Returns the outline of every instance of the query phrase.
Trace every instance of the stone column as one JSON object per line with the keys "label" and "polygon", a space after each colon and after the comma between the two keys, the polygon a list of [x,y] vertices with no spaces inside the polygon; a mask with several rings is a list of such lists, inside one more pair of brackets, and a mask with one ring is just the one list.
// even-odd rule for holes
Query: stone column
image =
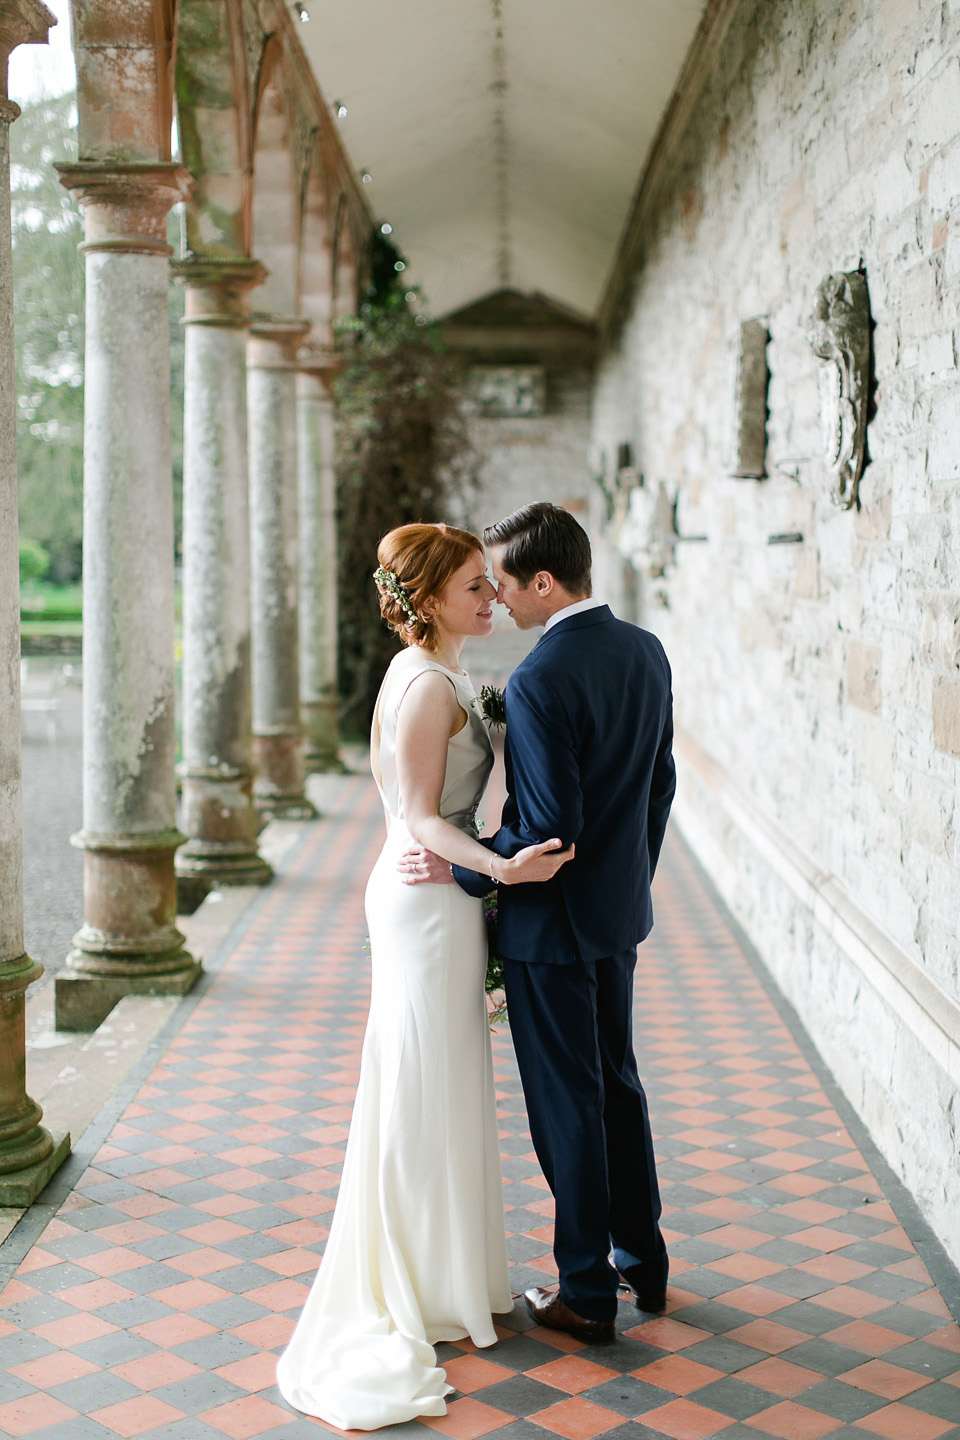
{"label": "stone column", "polygon": [[170,445],[167,213],[188,192],[190,177],[177,163],[85,163],[58,166],[62,182],[86,209],[86,321],[84,473],[84,731],[83,828],[72,840],[84,853],[85,920],[56,984],[57,1028],[79,1030],[95,1027],[125,993],[185,994],[201,968],[185,950],[177,927],[174,852],[184,839],[175,826],[173,510]]}
{"label": "stone column", "polygon": [[338,750],[336,489],[334,463],[334,412],[329,386],[336,369],[335,356],[309,356],[297,378],[298,481],[299,519],[299,621],[301,714],[306,738],[306,765],[308,772],[341,771],[345,768]]}
{"label": "stone column", "polygon": [[254,759],[257,773],[254,788],[257,805],[264,816],[291,819],[312,819],[316,812],[304,793],[304,742],[299,703],[296,381],[298,368],[295,353],[309,325],[305,320],[257,319],[251,328],[247,354],[252,582],[252,655]]}
{"label": "stone column", "polygon": [[9,130],[21,111],[7,96],[7,64],[10,52],[21,43],[44,43],[55,17],[36,0],[16,0],[0,8],[0,1206],[23,1208],[31,1203],[69,1152],[69,1135],[52,1136],[41,1124],[42,1108],[26,1094],[25,1033],[25,991],[44,971],[24,950],[22,809],[21,794],[19,581],[12,256],[11,248]]}
{"label": "stone column", "polygon": [[176,857],[177,876],[202,894],[216,884],[263,884],[273,873],[257,852],[257,819],[252,796],[250,660],[250,545],[247,466],[246,359],[249,290],[264,279],[265,269],[255,260],[185,261],[172,267],[186,289],[183,535],[183,712],[181,825],[189,838]]}

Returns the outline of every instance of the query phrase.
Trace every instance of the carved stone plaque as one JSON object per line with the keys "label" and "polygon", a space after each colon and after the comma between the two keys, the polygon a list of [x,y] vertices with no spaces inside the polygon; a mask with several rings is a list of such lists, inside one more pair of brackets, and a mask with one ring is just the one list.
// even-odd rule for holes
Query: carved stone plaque
{"label": "carved stone plaque", "polygon": [[629,559],[638,571],[644,571],[653,577],[663,577],[668,566],[675,564],[677,539],[677,496],[675,488],[660,480],[656,490],[640,481],[618,496],[619,519],[615,518],[617,546],[624,558]]}
{"label": "carved stone plaque", "polygon": [[763,478],[766,473],[765,465],[767,402],[769,375],[766,351],[769,335],[765,321],[752,319],[741,323],[738,362],[735,424],[735,450],[733,475],[746,478]]}
{"label": "carved stone plaque", "polygon": [[544,414],[546,389],[544,367],[532,366],[474,366],[469,369],[467,380],[468,402],[474,413],[491,418],[538,416]]}
{"label": "carved stone plaque", "polygon": [[834,477],[833,499],[844,509],[859,508],[859,484],[864,465],[870,356],[870,312],[866,276],[860,271],[831,273],[818,287],[810,339],[813,350],[823,363],[819,375],[824,462]]}

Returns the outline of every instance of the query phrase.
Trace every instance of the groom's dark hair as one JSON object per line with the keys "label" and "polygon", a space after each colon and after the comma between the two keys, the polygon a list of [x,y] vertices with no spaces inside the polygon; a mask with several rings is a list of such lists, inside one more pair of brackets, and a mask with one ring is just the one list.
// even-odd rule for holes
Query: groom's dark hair
{"label": "groom's dark hair", "polygon": [[504,547],[501,563],[504,570],[525,588],[539,571],[549,572],[570,594],[587,596],[591,595],[591,548],[587,534],[569,511],[548,502],[538,502],[522,508],[483,530],[484,544]]}

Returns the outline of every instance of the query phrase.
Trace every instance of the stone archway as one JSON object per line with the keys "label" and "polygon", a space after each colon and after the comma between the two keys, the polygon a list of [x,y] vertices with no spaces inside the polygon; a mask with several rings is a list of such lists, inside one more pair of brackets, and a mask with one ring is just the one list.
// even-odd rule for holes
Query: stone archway
{"label": "stone archway", "polygon": [[[176,929],[175,851],[183,844],[180,870],[208,881],[267,878],[256,851],[250,761],[247,606],[268,621],[257,742],[267,808],[306,815],[297,688],[295,349],[310,326],[299,314],[300,209],[311,137],[321,133],[328,163],[358,234],[371,222],[283,0],[217,0],[213,3],[91,0],[74,8],[81,162],[61,169],[63,181],[85,206],[88,303],[86,495],[88,551],[84,826],[77,842],[85,849],[85,924],[57,987],[59,1025],[88,1029],[131,989],[166,994],[189,988],[199,970]],[[186,197],[186,252],[174,269],[187,290],[187,337],[184,808],[187,844],[176,827],[173,710],[173,598],[166,217]],[[254,521],[253,534],[271,539],[273,560],[248,589],[246,362],[254,405],[250,452],[253,475],[271,477],[262,497],[272,518]],[[262,310],[248,348],[249,292],[263,281]],[[280,625],[273,625],[275,589],[280,581],[285,597]],[[175,101],[182,159],[170,158]],[[276,191],[278,154],[284,157],[281,206]]]}
{"label": "stone archway", "polygon": [[[247,522],[247,339],[250,291],[266,279],[258,333],[250,342],[251,392],[282,395],[286,426],[269,430],[269,398],[256,406],[254,470],[274,476],[273,490],[297,511],[296,408],[309,419],[313,396],[297,397],[297,345],[313,325],[312,361],[328,353],[333,302],[332,238],[320,222],[319,195],[336,192],[357,238],[370,229],[370,217],[283,0],[73,0],[72,17],[78,83],[79,161],[59,166],[62,181],[84,208],[86,289],[84,816],[75,843],[84,851],[84,922],[56,987],[57,1024],[61,1029],[91,1030],[126,993],[184,994],[200,972],[177,927],[175,853],[182,847],[181,872],[218,882],[269,878],[256,850],[250,748],[249,532]],[[0,978],[11,1021],[0,1074],[0,1172],[15,1171],[16,1196],[31,1190],[34,1162],[54,1168],[68,1147],[38,1130],[39,1110],[23,1093],[23,993],[37,971],[22,951],[20,881],[3,887]],[[168,310],[170,210],[185,201],[184,252],[173,270],[187,290],[186,545],[185,599],[184,836],[177,830],[174,710],[174,602]],[[294,755],[302,806],[302,743],[298,720],[295,533],[286,517],[282,557],[290,566],[291,626],[279,637],[285,676],[294,675],[289,727],[262,727],[266,774],[278,755]],[[16,44],[42,40],[53,18],[37,0],[13,0],[0,18],[2,60]],[[300,486],[329,484],[328,459],[305,443]],[[0,757],[3,796],[19,796],[18,752]],[[277,205],[273,161],[284,153],[284,206]],[[16,637],[15,582],[3,629]],[[0,112],[3,136],[17,109],[3,97]],[[176,113],[181,156],[172,155],[171,132]],[[271,267],[269,277],[253,245],[255,232]],[[300,272],[303,244],[311,245],[311,262]],[[19,877],[20,840],[10,862]]]}

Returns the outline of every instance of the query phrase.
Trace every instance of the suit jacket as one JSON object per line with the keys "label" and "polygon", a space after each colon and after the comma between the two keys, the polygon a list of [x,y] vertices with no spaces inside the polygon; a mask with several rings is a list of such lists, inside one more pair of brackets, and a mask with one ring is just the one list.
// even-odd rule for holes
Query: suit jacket
{"label": "suit jacket", "polygon": [[[606,605],[563,619],[550,628],[512,675],[506,690],[507,723],[505,753],[508,796],[499,830],[485,843],[507,858],[529,845],[558,835],[566,847],[576,842],[576,856],[549,882],[498,887],[498,949],[505,958],[527,962],[569,964],[580,958],[593,961],[633,947],[647,936],[653,923],[650,889],[675,788],[670,668],[659,640],[649,632],[616,619]],[[481,896],[489,892],[490,878],[455,865],[454,878],[470,894]]]}

